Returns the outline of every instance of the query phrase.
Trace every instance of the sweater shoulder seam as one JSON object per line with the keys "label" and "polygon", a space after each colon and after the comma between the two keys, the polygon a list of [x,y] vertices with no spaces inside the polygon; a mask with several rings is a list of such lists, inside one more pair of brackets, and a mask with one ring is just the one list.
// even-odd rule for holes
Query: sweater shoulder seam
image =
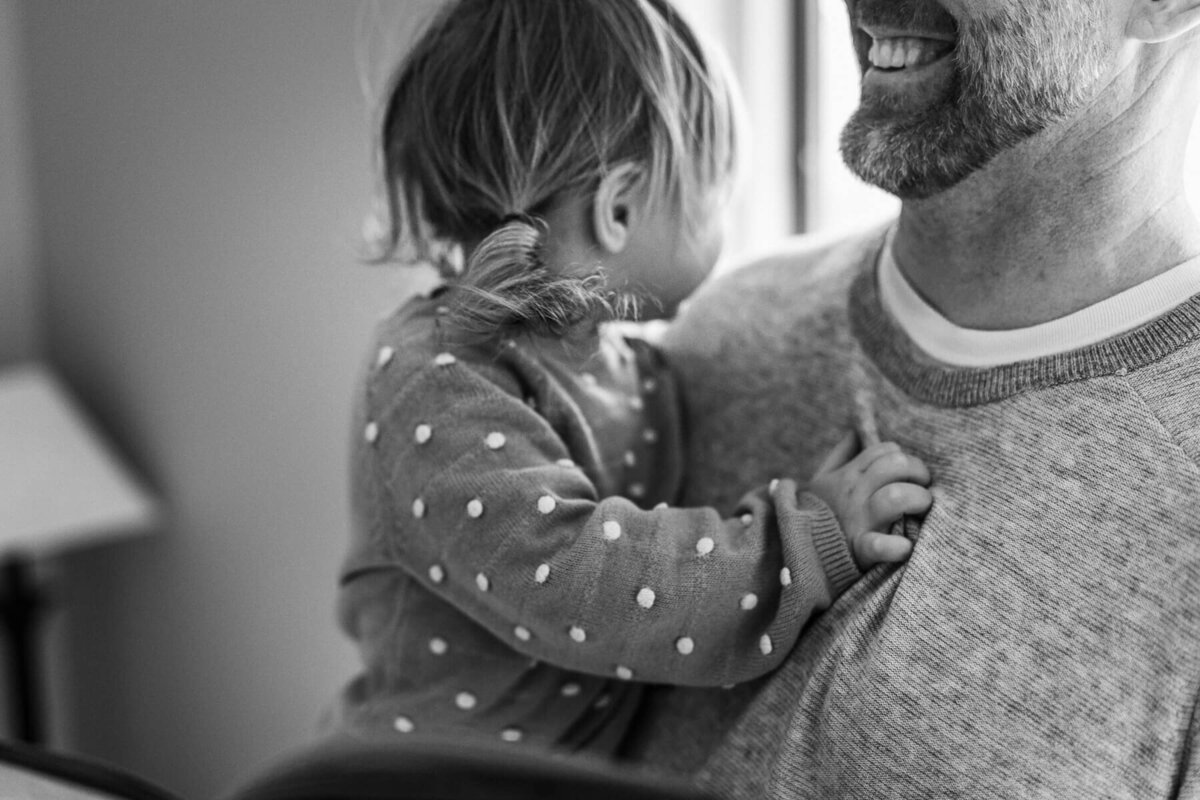
{"label": "sweater shoulder seam", "polygon": [[1125,376],[1120,377],[1121,382],[1138,401],[1150,419],[1152,419],[1165,438],[1176,448],[1181,456],[1191,465],[1196,478],[1200,479],[1200,462],[1189,453],[1174,433],[1167,425],[1152,405],[1134,383]]}

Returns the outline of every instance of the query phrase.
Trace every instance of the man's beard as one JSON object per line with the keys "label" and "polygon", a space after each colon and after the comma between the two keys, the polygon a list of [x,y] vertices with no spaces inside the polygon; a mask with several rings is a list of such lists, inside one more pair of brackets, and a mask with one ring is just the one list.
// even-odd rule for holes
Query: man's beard
{"label": "man's beard", "polygon": [[[1105,27],[1092,0],[1030,0],[959,22],[952,87],[942,98],[916,111],[895,109],[886,97],[865,99],[842,132],[841,147],[844,161],[860,178],[904,199],[923,199],[952,187],[993,159],[997,154],[1072,114],[1089,100],[1102,72]],[[864,23],[927,20],[932,16],[947,17],[934,0],[859,0],[855,16]]]}

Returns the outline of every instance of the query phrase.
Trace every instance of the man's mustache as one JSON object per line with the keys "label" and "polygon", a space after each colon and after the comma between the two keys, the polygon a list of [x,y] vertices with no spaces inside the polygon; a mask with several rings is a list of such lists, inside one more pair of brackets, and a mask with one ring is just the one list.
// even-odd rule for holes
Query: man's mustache
{"label": "man's mustache", "polygon": [[943,6],[935,0],[856,0],[853,10],[853,18],[857,27],[893,28],[934,33],[957,34],[957,24],[955,20]]}

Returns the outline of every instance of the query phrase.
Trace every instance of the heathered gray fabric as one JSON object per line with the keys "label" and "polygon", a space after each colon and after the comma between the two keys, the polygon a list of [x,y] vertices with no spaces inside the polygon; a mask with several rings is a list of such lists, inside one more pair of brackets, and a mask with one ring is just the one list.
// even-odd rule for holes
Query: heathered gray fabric
{"label": "heathered gray fabric", "polygon": [[807,474],[851,423],[854,393],[869,397],[879,431],[925,460],[934,475],[934,501],[907,566],[875,568],[811,625],[783,667],[752,690],[723,693],[665,689],[652,699],[631,752],[665,767],[698,771],[700,784],[730,798],[1146,798],[1199,797],[1195,712],[1200,673],[1200,297],[1131,333],[1070,354],[993,369],[951,369],[925,360],[880,309],[871,276],[882,238],[874,234],[813,252],[793,251],[737,272],[704,291],[670,333],[668,351],[686,386],[691,434],[689,500],[728,505],[748,486],[777,474]]}

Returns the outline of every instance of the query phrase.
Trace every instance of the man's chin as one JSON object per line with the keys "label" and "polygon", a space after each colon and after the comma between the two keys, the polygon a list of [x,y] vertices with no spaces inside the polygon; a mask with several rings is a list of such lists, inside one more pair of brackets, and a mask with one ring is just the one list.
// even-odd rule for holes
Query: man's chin
{"label": "man's chin", "polygon": [[937,144],[945,139],[929,127],[927,118],[908,118],[908,125],[897,122],[892,115],[883,120],[866,109],[860,109],[845,128],[841,138],[841,152],[847,167],[863,181],[884,190],[902,200],[920,200],[927,199],[952,188],[981,166],[986,159],[964,159],[963,154],[945,150]]}

